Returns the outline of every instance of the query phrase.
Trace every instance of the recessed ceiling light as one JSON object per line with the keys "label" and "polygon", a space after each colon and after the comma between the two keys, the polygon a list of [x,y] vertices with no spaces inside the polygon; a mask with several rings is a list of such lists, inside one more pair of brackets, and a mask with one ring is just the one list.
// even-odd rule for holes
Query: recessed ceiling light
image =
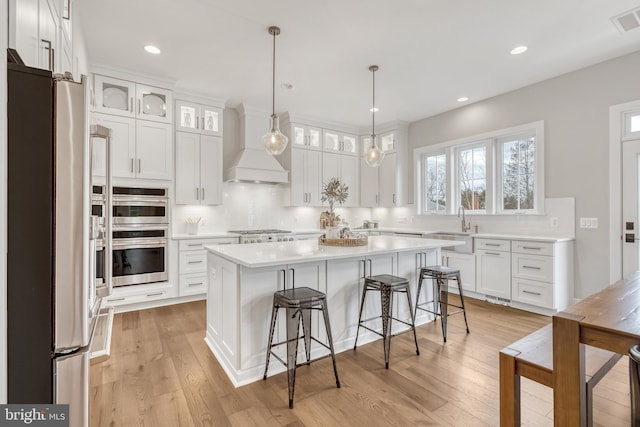
{"label": "recessed ceiling light", "polygon": [[373,112],[378,112],[379,110],[380,109],[376,107],[374,108],[370,108],[370,110],[368,111]]}
{"label": "recessed ceiling light", "polygon": [[467,97],[461,97],[456,100],[459,102],[464,102],[469,100],[469,98]]}
{"label": "recessed ceiling light", "polygon": [[294,88],[293,84],[287,83],[283,83],[279,86],[283,89],[288,90],[292,90]]}
{"label": "recessed ceiling light", "polygon": [[152,54],[156,55],[161,53],[161,50],[157,47],[153,45],[145,45],[144,48],[145,51],[151,54]]}
{"label": "recessed ceiling light", "polygon": [[521,54],[527,51],[529,47],[525,46],[518,46],[514,48],[509,52],[513,55],[516,55]]}

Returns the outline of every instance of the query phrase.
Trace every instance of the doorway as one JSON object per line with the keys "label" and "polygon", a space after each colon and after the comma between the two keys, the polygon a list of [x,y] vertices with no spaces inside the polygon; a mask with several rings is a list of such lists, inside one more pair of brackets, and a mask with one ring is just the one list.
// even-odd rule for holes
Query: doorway
{"label": "doorway", "polygon": [[640,118],[640,101],[611,107],[610,112],[610,235],[610,281],[616,281],[640,269]]}

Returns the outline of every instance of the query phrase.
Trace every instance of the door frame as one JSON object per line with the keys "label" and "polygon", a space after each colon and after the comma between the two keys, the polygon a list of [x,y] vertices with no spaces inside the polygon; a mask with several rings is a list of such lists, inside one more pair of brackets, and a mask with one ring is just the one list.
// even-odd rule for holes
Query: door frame
{"label": "door frame", "polygon": [[622,236],[621,232],[622,228],[622,141],[624,133],[624,114],[629,111],[640,109],[640,100],[630,102],[611,106],[609,110],[609,199],[610,203],[609,216],[609,278],[612,283],[622,278]]}

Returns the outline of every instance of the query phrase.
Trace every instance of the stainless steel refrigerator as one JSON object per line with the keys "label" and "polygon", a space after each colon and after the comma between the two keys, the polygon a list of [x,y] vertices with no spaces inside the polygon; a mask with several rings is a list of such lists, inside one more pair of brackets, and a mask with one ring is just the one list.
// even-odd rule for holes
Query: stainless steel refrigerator
{"label": "stainless steel refrigerator", "polygon": [[[110,293],[110,276],[107,270],[104,287],[96,289],[94,240],[100,233],[107,239],[111,235],[109,217],[102,226],[91,214],[91,141],[85,100],[88,95],[86,84],[53,77],[51,72],[9,62],[8,67],[8,192],[7,234],[8,254],[7,322],[8,326],[8,403],[27,404],[69,404],[70,426],[88,426],[89,370],[89,351],[93,331],[100,308],[101,297]],[[108,140],[108,130],[102,129],[102,135]],[[108,194],[107,207],[112,203]]]}

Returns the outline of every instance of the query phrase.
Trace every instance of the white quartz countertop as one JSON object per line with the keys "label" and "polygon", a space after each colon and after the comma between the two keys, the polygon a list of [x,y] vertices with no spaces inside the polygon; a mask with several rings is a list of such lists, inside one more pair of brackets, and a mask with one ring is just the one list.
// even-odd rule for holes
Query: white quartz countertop
{"label": "white quartz countertop", "polygon": [[455,241],[393,236],[369,236],[367,246],[341,247],[319,245],[317,240],[298,241],[271,243],[237,244],[218,246],[204,246],[208,251],[240,265],[247,267],[261,267],[336,259],[363,257],[369,255],[419,250],[424,249],[432,249],[463,244],[462,242]]}
{"label": "white quartz countertop", "polygon": [[172,239],[176,240],[191,239],[204,239],[227,238],[236,238],[240,235],[234,233],[224,232],[209,232],[211,233],[193,234],[176,234],[172,235]]}

